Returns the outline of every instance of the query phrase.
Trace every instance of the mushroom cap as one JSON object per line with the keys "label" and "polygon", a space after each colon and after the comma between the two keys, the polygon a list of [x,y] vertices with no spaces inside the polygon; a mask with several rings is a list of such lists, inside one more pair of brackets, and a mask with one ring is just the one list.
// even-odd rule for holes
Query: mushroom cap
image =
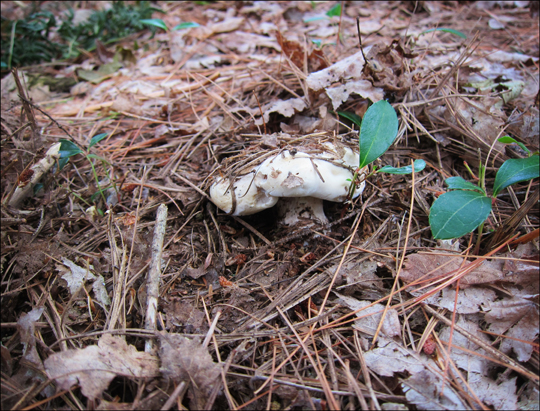
{"label": "mushroom cap", "polygon": [[[312,155],[302,152],[298,152],[293,155],[290,151],[286,150],[275,156],[267,159],[259,166],[254,183],[268,194],[277,197],[304,197],[308,196],[335,202],[344,202],[347,198],[351,179],[353,178],[354,170],[359,162],[359,155],[347,147],[342,147],[341,157],[333,150],[334,144],[326,143],[328,150],[318,155]],[[361,190],[355,191],[355,197],[359,195]]]}
{"label": "mushroom cap", "polygon": [[[253,174],[249,173],[235,180],[231,190],[231,184],[228,179],[218,178],[210,188],[210,195],[213,203],[219,208],[227,213],[231,213],[236,216],[245,215],[250,215],[271,207],[275,205],[279,198],[268,195],[265,191],[257,187],[253,182]],[[235,205],[233,211],[233,191],[235,198]]]}
{"label": "mushroom cap", "polygon": [[[230,179],[218,177],[210,187],[210,196],[213,203],[222,210],[233,215],[250,215],[271,207],[275,205],[280,197],[312,197],[317,199],[338,202],[346,201],[354,172],[359,162],[359,155],[350,148],[342,145],[336,145],[330,142],[325,142],[310,149],[285,150],[267,158],[258,166],[254,165],[246,174],[232,178],[233,183],[232,188]],[[366,183],[362,182],[355,192],[354,197],[360,196]]]}

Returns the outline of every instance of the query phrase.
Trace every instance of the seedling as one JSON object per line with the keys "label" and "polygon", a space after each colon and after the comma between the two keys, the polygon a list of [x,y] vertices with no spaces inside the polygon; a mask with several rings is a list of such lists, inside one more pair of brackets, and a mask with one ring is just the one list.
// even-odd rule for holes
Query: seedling
{"label": "seedling", "polygon": [[[107,166],[111,164],[104,158],[89,152],[92,147],[108,136],[108,133],[103,133],[93,136],[86,151],[84,151],[71,141],[65,139],[61,139],[59,166],[59,171],[66,165],[70,158],[81,153],[87,159],[92,169],[92,173],[96,182],[98,188],[97,192],[93,194],[90,200],[94,202],[98,195],[102,197],[105,203],[107,201],[105,197],[104,192],[111,188],[116,188],[114,184],[104,188],[100,187],[99,179],[93,160],[101,160],[110,182],[110,177]],[[89,205],[88,202],[78,196],[80,200],[81,200]],[[102,211],[98,209],[98,214],[103,215]]]}
{"label": "seedling", "polygon": [[526,158],[512,159],[505,161],[497,173],[493,187],[492,197],[488,196],[485,187],[485,166],[480,165],[479,186],[467,181],[461,177],[450,177],[444,181],[452,191],[445,193],[438,197],[431,207],[429,221],[434,239],[448,239],[457,238],[467,234],[478,228],[480,234],[483,228],[483,224],[492,210],[492,204],[497,196],[503,190],[511,185],[540,177],[538,153],[531,154],[526,147],[509,136],[505,136],[497,140],[502,143],[509,144],[516,143],[530,155]]}
{"label": "seedling", "polygon": [[[356,114],[338,111],[339,115],[349,120],[359,127],[360,131],[359,138],[359,143],[360,157],[359,166],[351,182],[349,193],[349,198],[353,198],[354,192],[358,182],[360,170],[382,156],[394,142],[397,136],[399,122],[394,108],[385,100],[382,100],[369,107],[362,120]],[[412,173],[412,165],[398,168],[389,166],[385,166],[378,170],[375,168],[366,178],[376,173],[382,172],[392,174],[408,174]],[[414,171],[418,172],[424,169],[426,165],[425,160],[415,160],[414,165]]]}
{"label": "seedling", "polygon": [[[140,22],[151,27],[155,27],[165,30],[163,31],[167,31],[169,30],[165,22],[161,19],[143,19],[145,20],[140,20]],[[189,28],[197,27],[201,26],[197,23],[193,22],[183,22],[175,26],[172,30],[174,31]]]}

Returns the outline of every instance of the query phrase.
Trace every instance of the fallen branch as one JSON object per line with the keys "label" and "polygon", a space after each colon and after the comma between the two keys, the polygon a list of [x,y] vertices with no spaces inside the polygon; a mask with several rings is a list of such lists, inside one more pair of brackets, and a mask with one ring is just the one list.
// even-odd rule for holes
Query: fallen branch
{"label": "fallen branch", "polygon": [[[159,293],[159,284],[161,272],[161,261],[164,237],[166,229],[167,213],[168,210],[166,204],[161,204],[158,209],[157,213],[152,246],[152,252],[150,268],[148,273],[147,282],[147,305],[145,325],[145,329],[151,331],[156,331],[156,322],[157,308]],[[145,351],[150,353],[153,349],[153,339],[148,339],[145,344]]]}

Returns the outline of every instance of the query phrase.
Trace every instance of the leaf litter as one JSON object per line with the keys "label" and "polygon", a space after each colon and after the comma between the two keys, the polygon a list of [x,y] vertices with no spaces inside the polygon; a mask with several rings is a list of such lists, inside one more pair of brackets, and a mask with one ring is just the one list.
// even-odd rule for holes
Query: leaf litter
{"label": "leaf litter", "polygon": [[[510,153],[496,138],[508,133],[532,152],[538,149],[538,24],[521,2],[431,3],[366,6],[344,3],[341,17],[326,14],[335,4],[276,2],[195,4],[157,2],[164,13],[154,13],[170,28],[189,20],[199,27],[140,34],[120,41],[121,46],[106,45],[64,65],[32,66],[2,76],[2,313],[4,333],[2,344],[2,407],[130,409],[354,408],[369,409],[512,409],[538,406],[538,204],[529,209],[511,233],[503,232],[504,223],[538,188],[537,181],[508,188],[497,198],[484,232],[499,233],[497,245],[464,236],[448,248],[431,240],[427,212],[449,176],[471,177],[488,157],[488,182]],[[408,176],[371,175],[362,199],[346,205],[325,203],[331,222],[324,228],[309,220],[292,229],[278,226],[273,210],[241,218],[223,215],[207,199],[208,186],[214,176],[232,177],[272,154],[301,145],[315,149],[327,140],[355,148],[359,134],[335,116],[336,109],[363,116],[369,104],[387,99],[401,116],[398,138],[382,162],[397,168],[413,160],[424,159],[429,166],[415,177],[414,192]],[[31,170],[61,138],[85,149],[100,132],[108,135],[85,154],[74,155],[61,171],[53,164],[16,205],[8,203]],[[161,258],[155,258],[156,210],[159,204],[168,204]],[[32,80],[71,77],[79,82],[69,91]],[[149,299],[149,276],[159,273],[158,295]],[[6,17],[24,12],[18,2],[5,2]],[[147,327],[149,301],[155,301],[155,329]],[[358,51],[356,19],[360,15],[363,52]],[[452,33],[452,29],[466,34],[467,40]]]}

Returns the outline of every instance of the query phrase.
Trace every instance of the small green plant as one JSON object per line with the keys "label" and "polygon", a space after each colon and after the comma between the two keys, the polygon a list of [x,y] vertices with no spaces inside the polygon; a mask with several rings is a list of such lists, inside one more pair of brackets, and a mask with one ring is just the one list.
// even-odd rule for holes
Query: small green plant
{"label": "small green plant", "polygon": [[[165,31],[169,30],[167,26],[163,20],[161,19],[145,19],[140,22],[151,27],[156,27],[161,29]],[[183,22],[175,26],[172,30],[174,31],[189,28],[195,27],[199,27],[199,24],[194,22]]]}
{"label": "small green plant", "polygon": [[[66,19],[59,23],[52,13],[47,11],[36,12],[21,20],[9,20],[2,17],[1,56],[1,66],[3,70],[16,66],[23,66],[61,58],[69,58],[78,56],[81,49],[91,51],[95,49],[95,43],[98,39],[105,45],[119,40],[148,27],[143,21],[150,18],[153,12],[163,12],[159,9],[151,6],[150,2],[146,1],[137,2],[134,6],[128,5],[124,2],[115,1],[110,9],[93,12],[88,20],[77,25],[73,24],[74,14],[73,10],[69,10]],[[58,35],[56,41],[50,40],[55,29]],[[150,25],[150,29],[155,32],[156,28]]]}
{"label": "small green plant", "polygon": [[436,31],[440,31],[450,33],[460,37],[464,39],[468,38],[467,37],[465,34],[459,31],[454,29],[448,28],[439,27],[439,28],[430,29],[426,30],[419,34],[419,36],[432,32]]}
{"label": "small green plant", "polygon": [[111,9],[99,11],[92,13],[88,20],[77,25],[73,25],[74,12],[70,9],[68,19],[64,21],[58,30],[59,35],[68,43],[64,54],[64,58],[75,57],[79,55],[79,49],[91,51],[95,49],[95,41],[99,40],[104,44],[109,44],[119,40],[131,34],[139,32],[145,29],[146,27],[142,20],[150,18],[153,12],[157,12],[164,13],[159,9],[151,6],[149,1],[143,1],[134,6],[128,5],[124,2],[113,2]]}
{"label": "small green plant", "polygon": [[530,180],[539,177],[539,157],[538,152],[532,155],[526,147],[509,136],[505,136],[497,140],[502,143],[509,144],[516,143],[530,155],[526,158],[512,159],[505,161],[497,173],[493,187],[492,197],[488,197],[485,185],[485,166],[480,165],[479,179],[480,185],[473,184],[460,177],[449,177],[445,182],[451,191],[443,194],[436,199],[431,208],[429,220],[434,239],[448,239],[457,238],[467,234],[478,228],[481,234],[483,226],[492,209],[492,204],[497,196],[503,190],[513,184]]}
{"label": "small green plant", "polygon": [[[352,179],[349,191],[349,197],[352,198],[358,182],[359,173],[362,168],[370,164],[384,154],[393,143],[397,136],[399,122],[394,108],[385,100],[382,100],[369,107],[362,119],[354,113],[338,112],[339,115],[349,120],[359,127],[359,147],[360,155],[359,166]],[[374,168],[373,170],[366,178],[375,173],[382,172],[392,174],[408,174],[412,173],[412,165],[396,168],[389,166],[385,166],[379,169]],[[418,172],[424,169],[426,165],[425,160],[415,160],[414,165],[414,171]]]}
{"label": "small green plant", "polygon": [[30,65],[42,61],[48,61],[62,56],[62,45],[49,40],[49,35],[52,29],[56,28],[56,20],[53,14],[47,11],[42,11],[31,14],[23,20],[10,21],[2,16],[1,21],[2,34],[1,39],[1,65],[2,69],[9,69],[14,66]]}
{"label": "small green plant", "polygon": [[[304,19],[304,23],[310,22],[328,19],[334,17],[339,17],[341,14],[341,3],[337,3],[323,15],[305,18]],[[314,2],[311,3],[312,9],[315,10],[316,6]]]}
{"label": "small green plant", "polygon": [[[106,170],[108,180],[111,181],[110,176],[108,171],[108,167],[110,164],[106,159],[90,152],[90,149],[109,135],[106,133],[102,133],[94,136],[91,140],[86,151],[84,151],[78,146],[70,140],[63,139],[59,140],[61,144],[60,149],[59,170],[61,170],[68,162],[70,158],[76,155],[81,154],[87,159],[92,169],[92,173],[97,185],[98,190],[91,196],[90,201],[95,201],[97,197],[101,196],[106,204],[105,192],[110,189],[116,189],[115,185],[112,184],[106,187],[100,187],[99,177],[95,168],[94,160],[101,161],[105,170]],[[77,197],[88,205],[90,205],[87,201],[78,196]],[[102,211],[98,209],[98,214],[103,215]]]}

